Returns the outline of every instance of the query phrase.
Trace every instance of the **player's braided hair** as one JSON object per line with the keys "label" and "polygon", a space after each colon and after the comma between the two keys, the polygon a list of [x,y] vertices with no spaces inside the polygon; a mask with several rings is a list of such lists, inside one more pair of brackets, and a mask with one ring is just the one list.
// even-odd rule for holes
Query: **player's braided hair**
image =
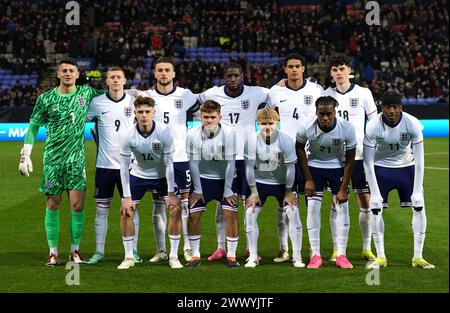
{"label": "player's braided hair", "polygon": [[321,105],[333,105],[334,107],[338,107],[339,104],[337,100],[334,98],[330,96],[322,96],[317,99],[315,103],[316,108],[317,108]]}
{"label": "player's braided hair", "polygon": [[402,96],[396,92],[392,91],[389,91],[385,93],[382,98],[382,104],[380,105],[385,106],[402,105]]}

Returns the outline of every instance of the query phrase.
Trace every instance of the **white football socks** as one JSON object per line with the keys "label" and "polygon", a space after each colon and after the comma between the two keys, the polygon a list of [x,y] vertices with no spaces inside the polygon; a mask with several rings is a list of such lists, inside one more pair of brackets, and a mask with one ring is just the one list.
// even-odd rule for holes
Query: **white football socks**
{"label": "white football socks", "polygon": [[350,222],[348,205],[348,201],[343,203],[337,204],[335,206],[337,214],[336,222],[337,228],[337,246],[338,256],[342,255],[346,255],[346,251],[350,226]]}
{"label": "white football socks", "polygon": [[320,238],[321,218],[321,214],[320,210],[321,210],[322,196],[314,196],[312,197],[308,197],[308,206],[307,223],[307,227],[309,238],[311,253],[313,255],[321,256],[320,251]]}
{"label": "white football socks", "polygon": [[371,250],[371,235],[372,231],[371,230],[370,219],[371,215],[370,210],[369,208],[361,208],[360,206],[359,219],[359,224],[361,232],[361,234],[363,242],[363,250]]}
{"label": "white football socks", "polygon": [[216,232],[217,238],[218,248],[225,250],[226,229],[225,226],[225,219],[221,203],[217,202],[216,207],[216,213],[215,217],[216,227]]}
{"label": "white football socks", "polygon": [[170,252],[169,257],[178,259],[178,252],[179,244],[181,236],[180,234],[176,235],[173,235],[169,234],[170,248]]}
{"label": "white football socks", "polygon": [[134,251],[138,251],[137,247],[138,245],[139,224],[139,218],[138,209],[136,209],[133,213],[134,234],[133,243],[133,249]]}
{"label": "white football socks", "polygon": [[286,213],[284,208],[278,208],[277,213],[277,223],[278,233],[279,237],[280,251],[283,250],[288,251],[288,223]]}
{"label": "white football socks", "polygon": [[425,212],[425,207],[424,207],[419,211],[412,209],[413,214],[412,221],[412,227],[414,235],[414,258],[422,258],[422,253],[425,239],[425,235],[427,223],[427,220]]}
{"label": "white football socks", "polygon": [[257,218],[261,208],[257,206],[253,209],[248,207],[245,211],[246,221],[247,219],[246,228],[246,233],[249,252],[250,253],[249,257],[256,260],[258,255],[257,250],[257,245],[259,234],[259,229],[257,221]]}
{"label": "white football socks", "polygon": [[382,216],[383,210],[380,210],[376,215],[372,210],[370,220],[374,243],[376,248],[378,258],[386,258],[385,254],[384,245],[384,222]]}
{"label": "white football socks", "polygon": [[153,222],[153,226],[155,234],[157,246],[157,251],[166,251],[165,237],[166,231],[167,219],[166,212],[166,208],[163,200],[153,200],[153,212],[152,216]]}
{"label": "white football socks", "polygon": [[291,240],[293,253],[292,257],[294,258],[301,257],[302,241],[302,226],[298,206],[293,206],[292,208],[285,206],[285,210],[287,217],[289,221],[289,235]]}
{"label": "white football socks", "polygon": [[98,252],[102,254],[104,254],[105,245],[105,241],[108,227],[108,213],[110,205],[109,203],[107,204],[101,203],[97,203],[97,208],[95,220],[95,224],[94,229],[95,227],[96,245],[96,252]]}
{"label": "white football socks", "polygon": [[330,226],[332,239],[333,245],[333,252],[338,250],[337,237],[337,213],[336,208],[332,205],[330,212]]}
{"label": "white football socks", "polygon": [[189,213],[189,208],[188,199],[181,199],[181,204],[182,210],[181,210],[182,230],[183,239],[184,243],[184,247],[183,250],[186,250],[191,249],[188,237],[188,226],[187,228]]}

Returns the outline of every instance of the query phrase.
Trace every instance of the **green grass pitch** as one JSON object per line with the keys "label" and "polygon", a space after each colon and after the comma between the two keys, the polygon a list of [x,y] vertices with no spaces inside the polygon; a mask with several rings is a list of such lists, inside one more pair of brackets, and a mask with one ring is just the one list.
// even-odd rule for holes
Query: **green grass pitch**
{"label": "green grass pitch", "polygon": [[[106,243],[106,261],[96,266],[82,266],[80,270],[80,286],[68,286],[65,282],[66,274],[70,272],[63,266],[52,268],[44,267],[48,251],[45,235],[44,224],[45,205],[44,196],[37,191],[42,171],[42,142],[36,143],[33,153],[34,172],[29,179],[20,176],[17,169],[21,142],[1,142],[1,149],[0,234],[0,292],[182,292],[255,292],[259,293],[270,292],[389,292],[449,292],[449,267],[448,240],[449,236],[448,161],[449,138],[427,138],[425,142],[426,163],[425,178],[425,195],[428,224],[424,253],[425,258],[437,266],[434,270],[412,269],[413,239],[411,225],[411,210],[399,208],[396,192],[391,193],[389,208],[384,214],[386,228],[385,239],[388,267],[380,271],[380,285],[366,285],[365,261],[360,258],[361,243],[356,202],[353,193],[350,200],[351,222],[348,256],[355,267],[351,270],[342,270],[326,260],[332,251],[329,227],[330,194],[326,193],[323,204],[321,240],[324,265],[320,270],[295,269],[291,263],[275,264],[272,260],[278,251],[276,224],[275,200],[271,199],[259,216],[260,233],[259,252],[263,259],[256,269],[229,268],[223,263],[210,263],[204,259],[215,247],[214,208],[210,205],[202,220],[202,241],[201,248],[204,263],[199,268],[174,270],[170,269],[167,262],[151,264],[147,261],[155,253],[155,241],[152,228],[150,195],[145,196],[140,209],[139,252],[146,261],[125,272],[115,269],[123,258],[123,249],[119,229],[119,201],[115,198],[109,216],[109,228]],[[91,257],[95,249],[94,220],[96,210],[93,197],[95,158],[95,146],[91,140],[87,145],[87,165],[88,189],[86,201],[86,223],[80,249],[85,258]],[[68,219],[69,211],[67,198],[65,195],[61,211],[61,229],[59,245],[60,258],[66,263],[70,248]],[[303,259],[308,260],[308,239],[306,229],[306,210],[303,202],[301,208],[301,217],[304,228],[303,243]],[[239,261],[244,265],[245,235],[240,211],[240,242],[238,248]]]}

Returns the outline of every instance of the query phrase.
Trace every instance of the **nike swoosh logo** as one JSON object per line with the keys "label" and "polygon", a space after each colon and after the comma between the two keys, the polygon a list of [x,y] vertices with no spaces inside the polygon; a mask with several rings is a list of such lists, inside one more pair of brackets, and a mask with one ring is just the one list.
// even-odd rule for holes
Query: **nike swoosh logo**
{"label": "nike swoosh logo", "polygon": [[111,111],[107,111],[105,112],[101,112],[102,116],[103,115],[110,112]]}
{"label": "nike swoosh logo", "polygon": [[287,101],[289,99],[283,99],[285,100],[280,100],[280,103],[283,102]]}

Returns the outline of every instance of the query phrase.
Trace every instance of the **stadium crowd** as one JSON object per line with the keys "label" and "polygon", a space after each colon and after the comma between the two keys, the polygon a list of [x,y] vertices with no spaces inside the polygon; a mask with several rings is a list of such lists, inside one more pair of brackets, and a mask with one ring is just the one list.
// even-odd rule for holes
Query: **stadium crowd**
{"label": "stadium crowd", "polygon": [[[308,66],[326,64],[327,56],[335,52],[343,52],[351,56],[357,81],[371,89],[376,100],[387,90],[397,91],[406,98],[436,98],[440,102],[448,102],[448,22],[447,1],[408,1],[401,4],[382,6],[381,26],[368,26],[365,21],[365,11],[360,0],[350,5],[336,5],[335,1],[328,1],[323,5],[305,6],[301,9],[288,9],[280,5],[279,1],[212,1],[204,0],[184,1],[138,0],[121,1],[115,0],[79,1],[81,22],[79,26],[66,25],[66,1],[57,0],[41,1],[0,1],[0,11],[5,12],[0,20],[0,69],[8,70],[10,74],[38,74],[41,79],[48,68],[55,65],[56,58],[49,57],[57,54],[76,58],[93,58],[97,68],[102,70],[111,64],[125,67],[128,79],[139,80],[138,89],[145,89],[154,84],[151,62],[145,61],[162,55],[178,57],[177,84],[198,93],[221,82],[224,64],[200,58],[186,59],[186,48],[220,46],[223,52],[235,51],[239,53],[238,61],[243,67],[247,84],[269,87],[282,78],[281,64],[256,64],[249,62],[241,52],[256,51],[268,51],[273,56],[282,57],[294,51],[305,55]],[[41,91],[16,81],[13,85],[1,85],[0,106],[33,105],[36,97]],[[307,74],[316,77],[323,86],[331,83],[324,71]]]}

